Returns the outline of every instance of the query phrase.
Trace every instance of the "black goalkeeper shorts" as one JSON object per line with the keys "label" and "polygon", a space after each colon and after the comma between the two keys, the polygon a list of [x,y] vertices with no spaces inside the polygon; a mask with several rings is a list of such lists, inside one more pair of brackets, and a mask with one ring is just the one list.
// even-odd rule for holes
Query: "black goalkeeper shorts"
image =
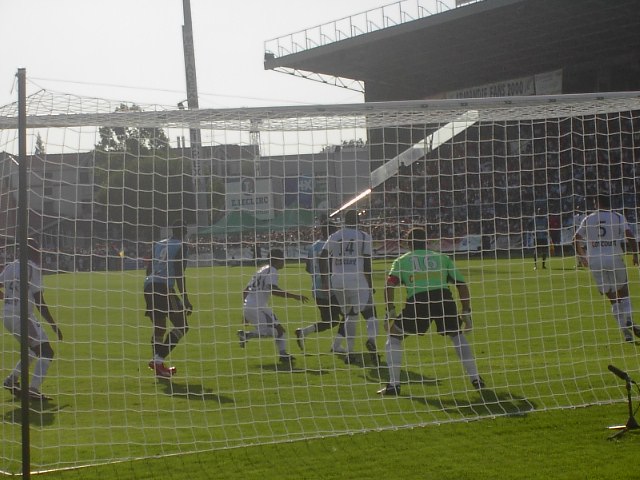
{"label": "black goalkeeper shorts", "polygon": [[407,334],[424,334],[429,329],[431,322],[435,323],[437,328],[437,332],[442,335],[460,332],[457,307],[450,290],[446,289],[433,290],[418,293],[412,297],[408,298],[399,318],[393,324]]}

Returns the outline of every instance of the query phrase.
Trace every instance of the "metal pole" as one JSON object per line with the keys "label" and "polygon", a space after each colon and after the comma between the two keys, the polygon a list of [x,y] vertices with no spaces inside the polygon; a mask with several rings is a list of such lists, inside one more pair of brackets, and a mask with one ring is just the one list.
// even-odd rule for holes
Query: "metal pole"
{"label": "metal pole", "polygon": [[[207,199],[206,184],[202,169],[202,164],[200,148],[201,148],[201,131],[197,128],[190,128],[190,144],[192,167],[193,183],[195,198],[197,225],[199,227],[208,226]],[[190,0],[183,0],[184,24],[182,31],[183,35],[183,44],[185,67],[188,109],[199,109],[193,33]]]}
{"label": "metal pole", "polygon": [[18,212],[18,232],[20,279],[20,338],[21,348],[20,352],[21,370],[21,404],[22,436],[22,478],[28,480],[30,476],[30,456],[29,379],[29,340],[28,317],[28,294],[29,290],[28,277],[28,257],[27,246],[28,220],[27,191],[28,193],[26,150],[26,69],[19,69],[17,74],[18,80],[18,129],[19,163]]}

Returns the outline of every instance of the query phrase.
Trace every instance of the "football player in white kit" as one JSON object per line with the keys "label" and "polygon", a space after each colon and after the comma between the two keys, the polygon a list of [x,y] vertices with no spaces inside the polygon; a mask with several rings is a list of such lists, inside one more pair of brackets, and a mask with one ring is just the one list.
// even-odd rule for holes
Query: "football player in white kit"
{"label": "football player in white kit", "polygon": [[[40,401],[51,400],[40,392],[40,387],[54,358],[54,352],[47,335],[35,314],[35,309],[48,322],[59,340],[63,339],[62,333],[51,314],[44,298],[41,265],[41,251],[38,242],[30,237],[27,241],[28,251],[28,306],[29,362],[36,361],[32,376],[29,383],[28,394],[30,399]],[[0,298],[4,298],[4,324],[6,328],[16,339],[20,340],[21,331],[20,286],[20,259],[8,263],[0,275]],[[20,360],[4,381],[3,387],[18,397],[21,391],[20,379],[23,366]]]}
{"label": "football player in white kit", "polygon": [[622,214],[612,211],[609,196],[600,194],[597,198],[595,211],[585,217],[575,233],[574,240],[576,254],[584,266],[589,268],[600,293],[606,295],[611,304],[614,317],[627,342],[633,342],[633,335],[640,338],[640,327],[635,325],[632,318],[632,306],[630,301],[626,266],[624,260],[624,254],[628,252],[633,253],[633,264],[638,266],[638,245],[627,221]]}
{"label": "football player in white kit", "polygon": [[243,291],[243,311],[244,323],[255,327],[253,331],[238,330],[237,334],[240,342],[240,347],[244,348],[248,340],[253,338],[274,337],[279,354],[280,362],[290,365],[294,359],[286,350],[286,344],[285,329],[280,323],[269,305],[271,296],[275,295],[283,298],[292,298],[304,303],[308,302],[308,297],[283,290],[278,286],[278,270],[282,269],[285,263],[283,250],[274,248],[270,253],[270,263],[258,269]]}
{"label": "football player in white kit", "polygon": [[355,362],[354,351],[358,315],[362,314],[366,320],[367,334],[366,348],[370,353],[374,362],[378,363],[376,340],[378,328],[373,299],[371,256],[372,252],[372,239],[370,235],[357,227],[358,214],[357,210],[350,210],[345,213],[344,227],[329,236],[323,250],[322,255],[327,261],[321,262],[325,284],[323,288],[330,289],[339,303],[345,318],[345,331],[347,343],[345,362],[350,363]]}

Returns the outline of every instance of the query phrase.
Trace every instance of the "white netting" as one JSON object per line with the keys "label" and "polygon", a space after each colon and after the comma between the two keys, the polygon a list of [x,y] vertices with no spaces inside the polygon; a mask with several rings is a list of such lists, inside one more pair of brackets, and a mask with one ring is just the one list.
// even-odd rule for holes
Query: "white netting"
{"label": "white netting", "polygon": [[[188,111],[78,97],[42,91],[28,98],[27,111],[29,230],[44,245],[45,296],[66,338],[53,344],[56,355],[42,390],[54,399],[32,413],[32,455],[35,469],[51,469],[137,458],[480,418],[624,400],[607,364],[633,371],[640,367],[634,345],[624,341],[607,301],[599,296],[587,271],[576,267],[571,241],[576,214],[587,209],[589,196],[605,189],[635,229],[638,203],[637,160],[640,156],[640,97],[637,93],[454,101],[397,102],[374,104]],[[388,381],[382,328],[377,339],[383,365],[378,369],[365,354],[349,365],[330,351],[335,330],[308,335],[301,353],[293,331],[319,321],[316,305],[275,298],[274,310],[287,332],[287,350],[298,358],[292,370],[280,365],[272,338],[250,340],[243,350],[238,343],[237,330],[242,328],[242,290],[273,247],[282,248],[289,262],[280,272],[281,288],[311,297],[311,281],[304,264],[317,220],[369,188],[374,190],[354,205],[367,211],[362,225],[373,237],[375,303],[381,320],[384,312],[382,293],[391,260],[407,248],[402,236],[414,225],[426,227],[431,246],[452,255],[470,285],[474,330],[468,337],[487,391],[474,390],[451,344],[434,331],[404,340],[400,399],[380,399],[375,392]],[[190,258],[186,278],[194,313],[189,318],[190,329],[166,362],[178,367],[173,381],[156,380],[147,365],[151,357],[151,322],[144,316],[143,281],[153,243],[167,236],[169,224],[178,219],[189,225]],[[0,107],[0,225],[5,263],[15,257],[18,189],[17,104]],[[3,394],[2,472],[16,473],[20,465],[20,404]],[[545,217],[555,245],[555,254],[532,269],[536,211]],[[5,377],[19,357],[19,344],[7,332],[0,337],[0,367]],[[629,268],[631,303],[638,308],[638,272]],[[364,352],[365,326],[362,320],[355,348]]]}

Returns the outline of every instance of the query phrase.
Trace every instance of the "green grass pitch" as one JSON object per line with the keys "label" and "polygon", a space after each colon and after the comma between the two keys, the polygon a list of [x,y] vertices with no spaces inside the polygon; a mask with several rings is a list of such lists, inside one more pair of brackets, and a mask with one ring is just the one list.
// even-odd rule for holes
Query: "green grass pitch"
{"label": "green grass pitch", "polygon": [[[624,404],[626,393],[620,380],[606,370],[609,363],[635,374],[640,368],[636,345],[623,343],[606,301],[597,294],[587,271],[575,270],[573,257],[550,259],[547,270],[533,271],[531,259],[485,259],[457,260],[457,264],[467,278],[472,292],[474,331],[468,336],[489,389],[481,394],[471,388],[449,342],[434,333],[406,339],[403,397],[381,399],[374,393],[386,380],[386,372],[367,363],[363,366],[348,366],[329,352],[331,333],[323,333],[306,340],[306,355],[298,351],[292,331],[318,319],[315,305],[274,299],[274,309],[288,332],[289,351],[298,358],[292,371],[278,367],[273,339],[253,341],[240,350],[235,333],[241,326],[241,291],[255,269],[251,267],[189,268],[186,276],[195,312],[190,318],[191,330],[169,359],[179,371],[173,382],[156,381],[146,365],[150,357],[150,324],[143,315],[142,272],[79,273],[47,276],[45,296],[66,337],[54,346],[57,355],[43,388],[55,400],[30,412],[33,469],[44,470],[123,461],[119,467],[93,467],[83,472],[132,468],[130,459],[163,456],[161,470],[171,463],[202,470],[206,454],[232,464],[247,452],[289,451],[298,456],[313,443],[322,451],[351,440],[361,449],[389,451],[383,444],[395,436],[406,442],[444,429],[455,436],[466,436],[471,429],[482,441],[482,429],[504,428],[505,435],[514,435],[513,424],[524,426],[517,432],[536,441],[536,420],[552,423],[557,430],[572,407],[615,404],[581,411],[615,412],[617,418],[598,417],[598,427],[626,421]],[[20,472],[20,406],[6,391],[2,395],[2,472]],[[282,288],[309,295],[309,278],[300,264],[289,264],[280,274]],[[1,338],[3,376],[18,359],[18,344],[6,332]],[[380,315],[386,263],[376,260],[374,282]],[[637,269],[629,268],[634,306],[640,310]],[[136,462],[151,472],[153,460]],[[318,474],[318,478],[331,478],[331,468]],[[593,436],[601,441],[608,435],[603,429]],[[510,478],[521,478],[515,466]],[[282,454],[282,464],[293,459]],[[146,478],[142,472],[131,478]],[[383,349],[382,333],[378,348]]]}

